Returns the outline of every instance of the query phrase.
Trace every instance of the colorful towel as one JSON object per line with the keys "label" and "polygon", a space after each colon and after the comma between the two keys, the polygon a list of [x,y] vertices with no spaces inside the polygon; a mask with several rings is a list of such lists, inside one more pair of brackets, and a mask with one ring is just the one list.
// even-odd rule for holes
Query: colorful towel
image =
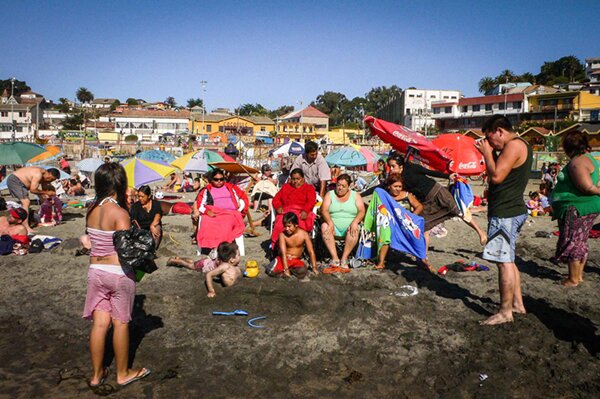
{"label": "colorful towel", "polygon": [[450,191],[454,198],[460,211],[460,215],[465,221],[470,222],[472,216],[469,208],[473,205],[474,197],[473,193],[471,188],[465,179],[459,177],[455,181],[450,187]]}
{"label": "colorful towel", "polygon": [[207,215],[203,215],[199,223],[197,238],[199,248],[216,248],[221,242],[231,242],[243,235],[245,225],[241,213],[237,211],[225,210],[209,205],[205,208],[215,213],[215,217],[210,217]]}
{"label": "colorful towel", "polygon": [[375,232],[377,239],[377,249],[379,250],[382,245],[388,245],[395,250],[411,254],[422,260],[426,257],[426,247],[424,235],[424,220],[423,218],[408,211],[402,207],[384,190],[380,188],[376,188],[366,213],[364,224],[364,228],[368,231]]}

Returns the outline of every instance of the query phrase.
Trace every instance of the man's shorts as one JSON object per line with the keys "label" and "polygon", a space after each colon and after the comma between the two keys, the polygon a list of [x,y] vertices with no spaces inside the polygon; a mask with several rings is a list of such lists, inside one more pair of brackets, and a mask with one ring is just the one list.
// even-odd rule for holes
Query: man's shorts
{"label": "man's shorts", "polygon": [[26,198],[28,198],[29,194],[29,190],[28,189],[19,178],[12,174],[7,177],[7,187],[11,196],[19,200]]}
{"label": "man's shorts", "polygon": [[515,257],[515,248],[517,239],[522,228],[528,216],[526,213],[515,217],[505,218],[493,217],[489,218],[488,231],[488,241],[483,252],[483,259],[498,263],[514,263]]}

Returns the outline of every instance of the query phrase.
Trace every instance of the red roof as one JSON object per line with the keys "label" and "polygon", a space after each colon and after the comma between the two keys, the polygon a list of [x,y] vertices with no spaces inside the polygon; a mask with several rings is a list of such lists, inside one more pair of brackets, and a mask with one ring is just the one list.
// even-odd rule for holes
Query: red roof
{"label": "red roof", "polygon": [[445,102],[443,103],[437,103],[431,104],[431,107],[434,108],[443,107],[452,106],[457,104],[457,102]]}
{"label": "red roof", "polygon": [[329,118],[327,117],[329,116],[320,111],[318,109],[311,105],[300,111],[300,114],[304,117],[305,117]]}
{"label": "red roof", "polygon": [[474,105],[480,104],[480,105],[501,103],[506,102],[521,101],[525,98],[523,93],[517,93],[515,94],[484,96],[467,98],[463,98],[459,99],[459,106],[463,106]]}

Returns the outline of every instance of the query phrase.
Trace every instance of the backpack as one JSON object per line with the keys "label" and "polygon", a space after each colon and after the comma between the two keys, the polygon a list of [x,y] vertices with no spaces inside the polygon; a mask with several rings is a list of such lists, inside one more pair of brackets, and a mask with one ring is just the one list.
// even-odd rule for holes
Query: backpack
{"label": "backpack", "polygon": [[14,245],[16,240],[12,239],[9,235],[3,235],[1,236],[0,237],[0,255],[5,255],[12,254]]}

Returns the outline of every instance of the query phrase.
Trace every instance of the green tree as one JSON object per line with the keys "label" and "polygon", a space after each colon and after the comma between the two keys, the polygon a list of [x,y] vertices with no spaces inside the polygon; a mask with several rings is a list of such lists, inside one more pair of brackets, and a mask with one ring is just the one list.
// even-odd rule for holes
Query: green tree
{"label": "green tree", "polygon": [[126,103],[130,106],[134,106],[139,105],[138,101],[134,98],[128,98],[126,101]]}
{"label": "green tree", "polygon": [[82,112],[76,112],[76,113],[68,115],[63,121],[63,130],[77,130],[77,131],[81,129],[84,121],[84,117]]}
{"label": "green tree", "polygon": [[88,103],[94,100],[94,96],[93,93],[86,88],[85,87],[81,87],[77,90],[76,95],[76,97],[80,103]]}
{"label": "green tree", "polygon": [[69,100],[68,99],[63,97],[64,98],[59,98],[59,103],[55,108],[59,111],[65,113],[69,112],[70,108]]}
{"label": "green tree", "polygon": [[348,100],[345,95],[341,93],[337,92],[329,91],[325,91],[323,94],[319,95],[313,103],[310,104],[314,106],[322,112],[329,115],[330,121],[330,125],[334,126],[338,126],[342,124],[343,120],[343,110],[344,102]]}
{"label": "green tree", "polygon": [[524,73],[518,77],[518,80],[521,82],[528,82],[532,84],[536,84],[536,80],[535,76],[531,73],[530,72],[526,72]]}
{"label": "green tree", "polygon": [[495,80],[497,84],[510,83],[515,82],[518,78],[514,73],[513,71],[506,69],[501,72],[498,76],[496,76]]}
{"label": "green tree", "polygon": [[202,107],[202,108],[204,107],[203,102],[203,100],[199,98],[191,98],[187,100],[187,108],[191,108],[190,109],[196,106]]}
{"label": "green tree", "polygon": [[175,107],[177,104],[175,98],[171,96],[170,96],[166,98],[164,102],[171,108]]}
{"label": "green tree", "polygon": [[397,85],[393,85],[389,87],[384,86],[372,88],[369,92],[365,94],[364,100],[362,105],[364,105],[365,113],[370,114],[374,113],[389,102],[391,100],[395,98],[399,98],[402,92],[402,90]]}
{"label": "green tree", "polygon": [[253,104],[247,103],[240,106],[239,108],[235,109],[235,112],[241,116],[267,116],[270,111],[260,104]]}
{"label": "green tree", "polygon": [[490,92],[492,90],[497,86],[496,80],[494,78],[488,76],[482,77],[479,82],[479,92],[485,95],[485,94]]}
{"label": "green tree", "polygon": [[120,106],[121,104],[119,100],[117,99],[111,104],[110,111],[115,111],[116,107]]}
{"label": "green tree", "polygon": [[545,62],[540,69],[540,73],[535,77],[539,84],[545,84],[549,85],[561,83],[579,82],[585,79],[585,70],[584,66],[576,56],[566,56],[554,61]]}
{"label": "green tree", "polygon": [[[27,85],[25,81],[22,81],[15,79],[14,84],[14,89],[13,94],[16,96],[31,90],[31,88]],[[5,80],[0,80],[0,94],[2,94],[6,88],[6,90],[9,96],[11,95],[11,90],[12,86],[11,79],[7,79]]]}
{"label": "green tree", "polygon": [[294,107],[290,105],[285,105],[277,108],[271,111],[270,111],[268,116],[272,119],[285,115],[293,111],[294,111]]}

